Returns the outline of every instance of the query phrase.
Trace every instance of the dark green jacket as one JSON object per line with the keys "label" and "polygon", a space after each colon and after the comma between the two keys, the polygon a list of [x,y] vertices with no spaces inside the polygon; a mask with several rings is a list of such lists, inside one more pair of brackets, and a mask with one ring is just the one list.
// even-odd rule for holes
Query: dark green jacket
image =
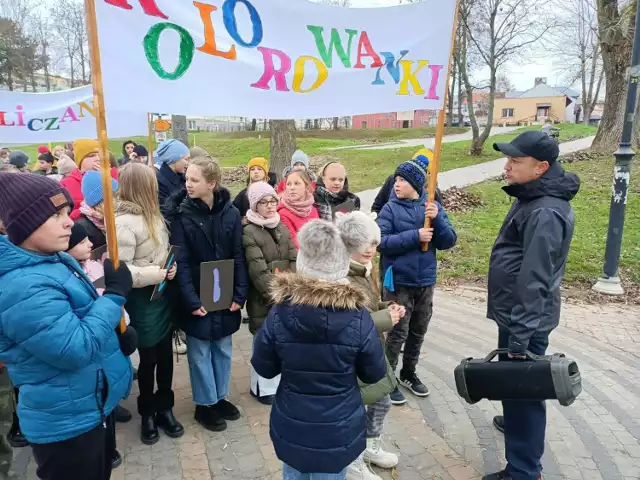
{"label": "dark green jacket", "polygon": [[[380,340],[384,349],[385,342],[384,333],[390,331],[393,327],[392,321],[387,309],[389,302],[379,302],[379,295],[374,287],[371,273],[367,276],[365,267],[357,263],[351,262],[348,277],[349,282],[360,287],[367,294],[367,307],[371,313],[372,318],[380,337]],[[365,384],[359,380],[358,381],[363,398],[363,402],[366,406],[372,404],[389,394],[397,387],[397,381],[394,373],[388,361],[385,358],[387,365],[387,373],[383,379],[373,385]]]}
{"label": "dark green jacket", "polygon": [[243,237],[243,244],[250,282],[249,291],[246,306],[250,321],[249,326],[251,332],[255,334],[257,330],[261,326],[269,311],[271,304],[268,293],[269,285],[273,275],[273,262],[289,262],[288,270],[295,273],[295,265],[297,254],[297,250],[292,240],[288,229],[281,223],[274,229],[269,229],[250,223],[244,226]]}

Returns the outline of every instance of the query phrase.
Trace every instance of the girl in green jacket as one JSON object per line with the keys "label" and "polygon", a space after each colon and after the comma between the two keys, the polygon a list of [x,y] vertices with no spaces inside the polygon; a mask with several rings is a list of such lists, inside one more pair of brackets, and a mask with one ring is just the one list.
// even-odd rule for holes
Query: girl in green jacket
{"label": "girl in green jacket", "polygon": [[[397,386],[397,379],[387,361],[387,375],[378,383],[372,385],[360,384],[364,404],[367,406],[367,447],[363,454],[348,467],[348,471],[354,477],[370,480],[377,480],[381,478],[368,468],[367,463],[373,464],[381,468],[394,468],[398,462],[398,456],[383,449],[381,437],[385,418],[391,408],[391,401],[389,395]],[[376,327],[380,335],[381,341],[384,347],[384,333],[392,329],[406,313],[404,307],[396,304],[385,302],[379,302],[380,294],[379,276],[373,262],[381,237],[380,230],[375,221],[363,212],[356,211],[348,214],[362,216],[363,223],[367,225],[368,235],[371,240],[362,250],[352,255],[348,279],[350,283],[357,285],[366,292],[368,301],[367,307],[370,311]]]}
{"label": "girl in green jacket", "polygon": [[[255,335],[269,312],[271,301],[269,297],[269,284],[275,272],[295,271],[297,251],[287,227],[281,223],[280,216],[277,210],[278,199],[274,188],[266,182],[260,181],[250,185],[247,194],[250,208],[246,213],[245,224],[243,232],[243,244],[250,282],[249,293],[246,306],[249,317],[249,329]],[[266,379],[258,375],[252,367],[251,372],[251,393],[260,403],[271,405],[279,383],[279,376],[273,379]]]}

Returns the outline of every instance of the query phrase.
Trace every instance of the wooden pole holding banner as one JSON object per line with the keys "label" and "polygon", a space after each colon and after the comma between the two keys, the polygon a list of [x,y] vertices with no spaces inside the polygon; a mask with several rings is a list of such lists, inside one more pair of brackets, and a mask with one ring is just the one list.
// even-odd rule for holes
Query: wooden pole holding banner
{"label": "wooden pole holding banner", "polygon": [[153,114],[148,112],[148,148],[147,146],[148,154],[148,164],[150,167],[154,167],[153,156],[153,145],[154,137],[153,118]]}
{"label": "wooden pole holding banner", "polygon": [[[87,21],[87,30],[91,64],[91,70],[96,118],[103,189],[104,195],[104,217],[109,257],[115,268],[119,268],[119,260],[115,225],[114,204],[110,169],[106,119],[103,88],[96,15],[95,0],[85,0],[85,10]],[[123,315],[120,322],[120,330],[123,334],[126,330],[126,323]]]}
{"label": "wooden pole holding banner", "polygon": [[[437,184],[437,178],[439,167],[444,130],[444,126],[446,113],[446,108],[449,92],[449,84],[452,67],[453,57],[457,27],[460,0],[456,0],[456,5],[454,13],[454,19],[452,31],[450,55],[445,86],[445,90],[442,108],[439,112],[438,117],[432,163],[429,168],[430,172],[428,188],[428,203],[433,203],[435,200],[435,195]],[[431,224],[431,219],[425,216],[424,224],[424,228],[430,228]],[[422,251],[426,252],[430,243],[426,242],[422,244]]]}

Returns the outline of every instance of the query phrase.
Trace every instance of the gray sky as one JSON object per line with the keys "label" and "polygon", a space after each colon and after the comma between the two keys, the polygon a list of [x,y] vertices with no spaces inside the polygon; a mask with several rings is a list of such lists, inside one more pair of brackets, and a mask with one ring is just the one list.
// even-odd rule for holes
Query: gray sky
{"label": "gray sky", "polygon": [[[549,85],[558,85],[562,83],[557,77],[553,70],[553,62],[551,58],[540,57],[536,58],[527,58],[525,62],[521,65],[511,64],[507,66],[509,78],[515,86],[517,90],[526,90],[533,87],[535,77],[547,77]],[[351,0],[351,7],[361,8],[372,7],[385,7],[398,5],[399,0]],[[487,72],[480,72],[477,78],[482,78],[483,76],[488,77],[488,69]]]}

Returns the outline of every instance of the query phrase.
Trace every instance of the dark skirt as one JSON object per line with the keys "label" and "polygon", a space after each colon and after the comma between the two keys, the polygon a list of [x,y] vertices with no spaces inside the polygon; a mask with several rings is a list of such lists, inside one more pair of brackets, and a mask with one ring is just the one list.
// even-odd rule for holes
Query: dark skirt
{"label": "dark skirt", "polygon": [[165,297],[152,301],[150,299],[154,290],[154,285],[142,288],[133,288],[127,298],[125,308],[130,318],[132,326],[136,329],[138,336],[138,348],[148,348],[156,345],[169,334],[172,328],[172,310],[168,299]]}

